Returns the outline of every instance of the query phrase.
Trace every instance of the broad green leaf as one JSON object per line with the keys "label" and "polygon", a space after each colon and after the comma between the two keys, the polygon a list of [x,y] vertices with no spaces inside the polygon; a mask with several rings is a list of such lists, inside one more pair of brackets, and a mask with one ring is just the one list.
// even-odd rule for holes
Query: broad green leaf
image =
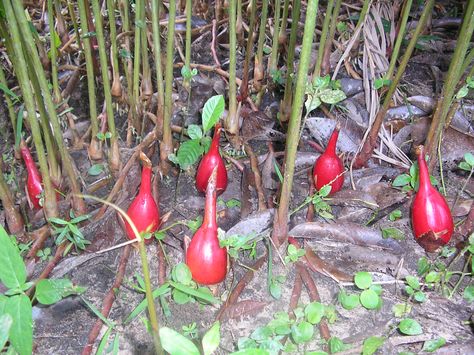
{"label": "broad green leaf", "polygon": [[459,99],[463,98],[468,95],[469,90],[466,84],[465,86],[461,87],[457,93],[456,92],[455,98],[459,100]]}
{"label": "broad green leaf", "polygon": [[362,355],[370,355],[374,354],[377,350],[377,349],[381,347],[386,339],[387,338],[383,337],[372,336],[364,340],[363,344]]}
{"label": "broad green leaf", "polygon": [[472,167],[474,167],[474,156],[473,154],[468,152],[464,154],[464,160]]}
{"label": "broad green leaf", "polygon": [[310,112],[314,110],[320,106],[321,105],[321,101],[319,97],[312,95],[308,95],[307,99],[305,102],[305,107],[307,112]]}
{"label": "broad green leaf", "polygon": [[0,315],[0,349],[1,351],[4,347],[9,337],[10,329],[13,322],[13,320],[10,314],[4,314]]}
{"label": "broad green leaf", "polygon": [[339,293],[338,298],[339,301],[345,310],[351,310],[355,308],[360,304],[359,299],[359,295],[355,294],[348,294],[343,290],[342,289]]}
{"label": "broad green leaf", "polygon": [[403,232],[399,229],[394,227],[388,227],[390,228],[385,228],[381,230],[382,232],[382,238],[385,239],[403,240],[405,240],[405,236]]}
{"label": "broad green leaf", "polygon": [[172,277],[174,281],[181,283],[185,285],[189,285],[191,283],[192,279],[192,275],[190,270],[188,266],[184,263],[178,263],[173,267],[172,272]]}
{"label": "broad green leaf", "polygon": [[201,145],[199,140],[193,139],[194,140],[189,140],[182,143],[181,144],[177,153],[177,158],[181,169],[186,170],[190,166],[194,164],[203,153],[205,151]]}
{"label": "broad green leaf", "polygon": [[102,164],[93,164],[88,170],[88,175],[92,176],[96,176],[101,174],[104,170],[104,165]]}
{"label": "broad green leaf", "polygon": [[206,333],[203,337],[202,341],[202,345],[204,353],[204,355],[209,355],[213,353],[218,347],[220,343],[220,325],[219,321],[218,321],[213,324],[213,325]]}
{"label": "broad green leaf", "polygon": [[4,311],[12,317],[13,321],[10,331],[10,342],[14,349],[21,355],[29,355],[32,353],[33,337],[32,305],[29,299],[25,294],[15,295],[16,296],[9,297]]}
{"label": "broad green leaf", "polygon": [[413,307],[409,304],[397,304],[392,307],[392,312],[393,312],[395,317],[399,318],[410,313],[412,308]]}
{"label": "broad green leaf", "polygon": [[378,307],[379,303],[379,297],[376,292],[371,289],[368,289],[361,292],[360,297],[360,302],[365,308],[370,309],[374,309]]}
{"label": "broad green leaf", "polygon": [[169,280],[169,284],[180,291],[188,294],[192,296],[200,299],[206,302],[208,302],[212,304],[216,304],[220,303],[220,301],[210,294],[206,293],[178,283]]}
{"label": "broad green leaf", "polygon": [[394,221],[402,217],[402,212],[398,209],[397,209],[393,211],[389,214],[389,219],[390,221]]}
{"label": "broad green leaf", "polygon": [[184,336],[172,329],[167,327],[162,327],[159,331],[160,340],[164,349],[169,353],[173,355],[201,355],[198,349],[194,343]]}
{"label": "broad green leaf", "polygon": [[467,302],[472,303],[470,302],[474,302],[474,285],[470,285],[466,287],[463,293],[463,295]]}
{"label": "broad green leaf", "polygon": [[413,289],[418,290],[420,289],[420,284],[418,278],[411,275],[407,275],[409,276],[406,276],[406,280],[409,286],[410,285]]}
{"label": "broad green leaf", "polygon": [[271,283],[270,281],[269,290],[269,291],[272,297],[278,300],[279,299],[281,298],[282,290],[281,285],[275,281],[273,279]]}
{"label": "broad green leaf", "polygon": [[473,167],[466,162],[465,161],[461,161],[458,166],[460,169],[470,172],[472,168]]}
{"label": "broad green leaf", "polygon": [[321,101],[325,103],[330,105],[338,103],[346,99],[346,97],[345,93],[341,90],[335,90],[327,89],[322,92],[321,91],[320,97]]}
{"label": "broad green leaf", "polygon": [[427,283],[432,283],[436,282],[440,280],[440,275],[439,273],[435,271],[431,271],[426,275],[425,279]]}
{"label": "broad green leaf", "polygon": [[313,337],[314,333],[314,328],[312,324],[308,322],[304,321],[294,326],[293,325],[291,335],[296,344],[299,344],[307,342]]}
{"label": "broad green leaf", "polygon": [[14,289],[19,289],[26,281],[26,270],[25,265],[16,246],[13,244],[4,228],[0,224],[0,280],[7,288]]}
{"label": "broad green leaf", "polygon": [[399,327],[400,332],[406,335],[418,335],[423,333],[422,328],[420,324],[415,320],[408,318],[403,320],[399,323],[398,329]]}
{"label": "broad green leaf", "polygon": [[346,350],[350,348],[351,346],[348,344],[344,344],[342,340],[337,337],[331,337],[328,342],[329,349],[331,354],[332,354]]}
{"label": "broad green leaf", "polygon": [[446,344],[446,340],[443,337],[439,337],[441,338],[429,340],[425,341],[424,345],[423,346],[422,351],[429,352],[433,352],[437,350]]}
{"label": "broad green leaf", "polygon": [[180,305],[182,305],[192,301],[192,297],[187,294],[176,289],[175,288],[172,292],[173,301],[177,304]]}
{"label": "broad green leaf", "polygon": [[210,130],[216,124],[223,113],[225,108],[225,103],[223,95],[216,95],[207,100],[203,108],[202,115],[202,121],[203,131],[206,132]]}
{"label": "broad green leaf", "polygon": [[318,324],[321,320],[324,315],[325,311],[325,306],[319,302],[314,301],[316,302],[312,302],[306,306],[304,312],[307,320],[312,324]]}
{"label": "broad green leaf", "polygon": [[407,174],[402,174],[398,176],[397,176],[393,182],[392,185],[394,187],[401,187],[410,184],[411,178],[411,176]]}
{"label": "broad green leaf", "polygon": [[318,192],[321,197],[327,197],[331,191],[332,187],[332,186],[328,184],[329,185],[324,185]]}
{"label": "broad green leaf", "polygon": [[416,291],[414,294],[414,299],[418,302],[422,303],[426,301],[426,297],[425,293],[424,293],[421,291]]}
{"label": "broad green leaf", "polygon": [[417,271],[418,275],[422,276],[423,275],[430,270],[430,266],[426,257],[423,257],[419,259],[417,263]]}
{"label": "broad green leaf", "polygon": [[192,124],[188,126],[187,131],[188,136],[192,139],[200,139],[203,137],[203,133],[201,127],[197,125],[193,124]]}
{"label": "broad green leaf", "polygon": [[270,327],[266,326],[262,326],[255,329],[250,336],[251,339],[258,341],[262,341],[269,338],[269,337],[273,336],[273,331]]}
{"label": "broad green leaf", "polygon": [[354,281],[356,285],[359,289],[365,289],[369,288],[372,284],[372,277],[370,273],[361,271],[362,272],[357,272],[354,277]]}
{"label": "broad green leaf", "polygon": [[82,287],[74,286],[73,283],[68,279],[44,279],[39,281],[36,287],[36,291],[35,295],[38,300],[41,304],[48,305],[53,304],[66,297],[70,295],[82,293],[86,290]]}

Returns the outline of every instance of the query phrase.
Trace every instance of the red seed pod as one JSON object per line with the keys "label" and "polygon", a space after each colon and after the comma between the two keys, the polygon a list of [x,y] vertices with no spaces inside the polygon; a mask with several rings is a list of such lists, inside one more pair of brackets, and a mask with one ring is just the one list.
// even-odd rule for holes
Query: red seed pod
{"label": "red seed pod", "polygon": [[28,199],[31,203],[34,208],[43,208],[40,204],[40,195],[42,194],[43,190],[42,178],[40,173],[36,166],[29,149],[25,142],[22,140],[20,143],[20,151],[26,167],[28,175],[27,179],[26,188]]}
{"label": "red seed pod", "polygon": [[219,283],[224,280],[227,272],[227,249],[220,247],[218,237],[218,229],[216,219],[216,202],[217,198],[216,189],[216,177],[218,168],[216,166],[212,173],[207,187],[204,217],[201,227],[196,231],[186,252],[186,263],[192,274],[193,279],[197,282],[204,285],[210,285]]}
{"label": "red seed pod", "polygon": [[419,189],[414,199],[411,213],[413,229],[416,241],[428,252],[433,252],[449,242],[454,229],[453,219],[448,205],[444,197],[431,185],[430,178],[422,145],[417,150],[419,170]]}
{"label": "red seed pod", "polygon": [[228,180],[226,168],[219,151],[219,143],[221,128],[221,124],[217,123],[215,127],[214,136],[209,150],[203,157],[197,170],[196,179],[196,187],[198,191],[205,193],[209,179],[214,168],[217,167],[217,194],[220,194],[226,190]]}
{"label": "red seed pod", "polygon": [[339,122],[332,133],[325,151],[316,161],[313,170],[313,177],[316,190],[320,190],[325,185],[332,181],[330,195],[342,189],[344,181],[344,174],[343,176],[344,168],[343,163],[340,157],[336,153],[336,146],[340,128]]}
{"label": "red seed pod", "polygon": [[[145,154],[141,151],[140,158],[143,162],[143,167],[142,172],[141,183],[138,195],[135,198],[130,205],[127,211],[128,215],[134,223],[139,233],[146,232],[153,233],[159,226],[160,215],[158,207],[153,197],[151,190],[151,184],[152,166],[151,162]],[[127,236],[131,240],[137,239],[129,223],[125,220],[125,225]],[[152,239],[145,239],[145,243],[151,243]]]}

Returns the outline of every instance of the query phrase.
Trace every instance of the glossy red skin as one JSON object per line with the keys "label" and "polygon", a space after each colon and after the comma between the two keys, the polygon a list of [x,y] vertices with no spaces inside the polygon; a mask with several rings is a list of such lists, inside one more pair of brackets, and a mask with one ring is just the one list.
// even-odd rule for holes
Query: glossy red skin
{"label": "glossy red skin", "polygon": [[40,199],[38,196],[42,194],[43,189],[42,178],[40,173],[35,164],[35,163],[27,146],[25,145],[20,148],[21,154],[25,163],[26,168],[28,173],[26,188],[28,195],[29,199],[35,208],[43,208],[40,204]]}
{"label": "glossy red skin", "polygon": [[193,237],[186,253],[186,263],[192,274],[193,279],[200,284],[207,285],[217,284],[224,280],[227,272],[227,252],[226,248],[221,248],[219,244],[216,217],[216,203],[217,195],[214,187],[209,187],[206,196],[205,213],[203,223]]}
{"label": "glossy red skin", "polygon": [[[419,189],[414,199],[411,212],[412,222],[412,226],[416,240],[431,231],[438,236],[437,242],[439,242],[439,247],[448,243],[453,233],[454,227],[453,219],[448,205],[445,199],[431,184],[427,165],[422,151],[418,156],[419,172]],[[438,235],[442,230],[447,232]]]}
{"label": "glossy red skin", "polygon": [[223,160],[219,151],[219,143],[221,127],[221,124],[216,124],[214,134],[209,151],[204,155],[197,170],[196,179],[196,189],[205,194],[209,179],[214,168],[217,166],[217,181],[216,183],[218,195],[224,192],[228,183],[227,171]]}
{"label": "glossy red skin", "polygon": [[[151,233],[157,230],[160,218],[158,206],[156,204],[151,192],[151,167],[143,166],[140,189],[138,194],[130,205],[127,211],[128,215],[134,223],[139,233],[147,231]],[[125,221],[125,226],[127,237],[131,240],[137,239],[129,223]],[[144,240],[147,245],[154,239],[152,238]]]}
{"label": "glossy red skin", "polygon": [[[332,133],[325,152],[317,159],[313,168],[313,178],[316,190],[320,190],[325,185],[332,181],[330,195],[342,189],[344,181],[344,175],[340,175],[345,170],[341,159],[336,155],[336,145],[339,133],[339,129],[336,127]],[[338,178],[334,181],[333,181],[336,177]]]}

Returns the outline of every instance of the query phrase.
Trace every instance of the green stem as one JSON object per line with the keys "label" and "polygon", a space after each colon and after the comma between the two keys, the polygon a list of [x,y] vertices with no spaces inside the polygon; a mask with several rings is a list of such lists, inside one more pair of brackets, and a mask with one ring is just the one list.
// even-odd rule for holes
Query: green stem
{"label": "green stem", "polygon": [[332,10],[334,5],[334,0],[329,0],[327,5],[326,12],[324,19],[322,31],[319,45],[318,50],[318,54],[316,63],[314,69],[313,76],[313,80],[321,75],[321,67],[324,55],[324,50],[326,43],[328,39],[329,26],[331,18],[330,14],[332,14]]}
{"label": "green stem", "polygon": [[[84,44],[83,48],[84,48],[87,76],[88,93],[89,103],[89,112],[91,124],[91,146],[94,145],[93,149],[95,154],[93,154],[92,158],[100,157],[100,150],[96,150],[100,145],[97,136],[99,129],[99,123],[97,117],[97,110],[95,86],[94,75],[94,67],[93,63],[90,38],[87,36],[83,38]],[[84,0],[78,0],[81,30],[81,34],[85,34],[89,32],[85,4]]]}
{"label": "green stem", "polygon": [[404,5],[402,17],[399,30],[395,44],[392,53],[389,68],[386,74],[386,79],[391,79],[393,75],[398,57],[401,45],[403,40],[405,36],[406,27],[408,19],[412,5],[412,0],[407,0]]}
{"label": "green stem", "polygon": [[263,0],[262,3],[261,22],[260,20],[259,34],[257,46],[257,51],[255,59],[254,70],[254,85],[258,86],[260,81],[262,80],[264,75],[263,68],[263,48],[265,40],[265,34],[266,26],[268,11],[268,0]]}
{"label": "green stem", "polygon": [[284,97],[280,106],[280,121],[284,122],[288,121],[290,116],[291,110],[291,105],[293,94],[293,83],[294,63],[294,55],[297,37],[298,24],[300,16],[300,12],[301,0],[295,0],[293,5],[291,30],[288,51],[286,67],[287,66],[286,82],[285,85]]}
{"label": "green stem", "polygon": [[[133,93],[134,99],[138,104],[139,90],[140,63],[141,59],[140,53],[141,49],[141,34],[143,23],[141,19],[141,16],[143,4],[143,0],[136,0],[135,14],[136,18],[135,23],[135,40],[134,47],[133,80]],[[137,109],[138,108],[134,108],[135,114]]]}
{"label": "green stem", "polygon": [[[188,72],[192,71],[191,70],[190,66],[191,58],[191,33],[192,27],[191,29],[192,1],[190,0],[186,0],[186,27],[185,50],[185,67]],[[188,91],[188,98],[192,97],[191,96],[191,77],[185,76],[183,81],[183,85]]]}
{"label": "green stem", "polygon": [[253,54],[254,35],[256,6],[256,0],[251,0],[251,8],[249,30],[249,34],[247,40],[246,52],[244,61],[243,74],[240,89],[240,95],[242,101],[246,99],[248,95],[248,87],[249,71],[249,67],[250,59]]}
{"label": "green stem", "polygon": [[237,93],[236,80],[236,49],[237,45],[236,34],[236,0],[230,0],[229,5],[229,29],[230,51],[229,57],[230,61],[229,66],[229,106],[228,115],[226,119],[226,129],[229,133],[233,135],[237,135],[239,131],[239,118],[237,115],[237,102],[236,97]]}
{"label": "green stem", "polygon": [[83,50],[82,43],[81,39],[78,25],[76,16],[73,5],[69,0],[67,2],[68,11],[70,18],[71,16],[71,21],[73,25],[74,31],[76,35],[76,39],[78,46],[80,50]]}
{"label": "green stem", "polygon": [[115,0],[107,0],[107,7],[110,33],[111,49],[112,79],[112,87],[111,91],[113,96],[121,96],[121,89],[119,68],[118,59],[118,53],[116,37],[117,37],[116,21],[115,14]]}
{"label": "green stem", "polygon": [[268,65],[268,74],[270,75],[277,70],[278,65],[278,56],[279,36],[280,32],[279,28],[280,20],[281,0],[275,0],[274,9],[275,13],[274,14],[274,29],[272,41],[272,49]]}
{"label": "green stem", "polygon": [[448,298],[451,299],[461,284],[464,279],[466,272],[469,266],[472,259],[472,254],[470,254],[464,265],[463,272],[451,292]]}
{"label": "green stem", "polygon": [[163,139],[160,148],[160,158],[164,172],[167,173],[168,167],[168,156],[172,151],[172,137],[171,126],[172,104],[173,74],[174,41],[176,10],[176,0],[169,0],[168,29],[166,53],[165,91],[164,113],[163,124]]}
{"label": "green stem", "polygon": [[[161,6],[158,0],[152,0],[152,23],[153,39],[154,51],[153,49],[155,63],[156,79],[157,83],[158,95],[158,102],[157,117],[159,123],[163,124],[163,116],[164,94],[163,73],[161,57],[160,31],[159,26],[159,13]],[[157,124],[157,129],[163,131],[163,126],[159,127]]]}
{"label": "green stem", "polygon": [[[8,109],[9,117],[11,122],[14,135],[16,138],[16,116],[13,103],[10,98],[9,94],[4,93],[4,94],[6,105]],[[8,84],[6,80],[3,68],[3,66],[0,66],[0,83],[6,88],[8,88]]]}
{"label": "green stem", "polygon": [[[71,190],[75,195],[81,191],[77,180],[77,176],[71,158],[62,138],[62,132],[60,126],[59,119],[56,112],[56,108],[53,102],[46,77],[44,71],[36,69],[41,67],[40,59],[37,51],[34,42],[30,26],[22,6],[19,1],[13,1],[13,5],[14,9],[22,35],[23,40],[25,45],[26,53],[32,61],[33,67],[35,68],[38,80],[42,93],[43,98],[46,104],[46,109],[48,113],[52,127],[54,136],[61,158],[64,169],[69,179]],[[81,215],[86,213],[86,207],[84,201],[79,197],[73,197],[73,207],[77,214]]]}
{"label": "green stem", "polygon": [[54,17],[53,4],[53,0],[47,0],[48,21],[50,34],[50,45],[51,67],[52,83],[53,89],[54,99],[56,103],[61,102],[61,95],[59,87],[58,75],[57,58],[56,38],[55,34]]}
{"label": "green stem", "polygon": [[279,42],[282,46],[286,41],[286,33],[288,18],[289,0],[285,0],[284,3],[282,18],[282,22],[280,27],[279,38]]}
{"label": "green stem", "polygon": [[342,0],[336,0],[336,3],[332,12],[332,14],[328,14],[326,15],[331,16],[331,20],[329,30],[329,34],[325,43],[322,66],[321,67],[321,71],[320,75],[325,75],[329,73],[330,68],[328,68],[329,64],[329,59],[333,41],[335,36],[335,32],[337,28],[337,19],[339,15]]}
{"label": "green stem", "polygon": [[108,127],[108,130],[111,134],[110,142],[109,163],[111,170],[117,171],[120,166],[120,154],[118,144],[118,137],[115,126],[114,112],[113,111],[111,89],[110,80],[108,70],[108,64],[103,30],[102,15],[101,16],[98,0],[91,0],[93,12],[96,24],[96,36],[98,44],[100,65],[103,83]]}
{"label": "green stem", "polygon": [[29,80],[29,75],[27,71],[27,64],[23,54],[22,41],[19,25],[16,18],[11,4],[9,0],[5,0],[3,3],[10,33],[12,38],[12,45],[14,53],[10,53],[10,58],[13,63],[19,84],[21,89],[29,120],[34,143],[36,149],[45,192],[45,196],[43,209],[47,218],[57,216],[58,212],[55,192],[50,178],[48,166],[44,151],[44,147],[41,136],[39,124],[37,120],[35,103]]}
{"label": "green stem", "polygon": [[284,178],[281,191],[277,222],[279,225],[279,231],[287,231],[288,227],[287,221],[288,217],[289,202],[293,180],[295,165],[301,119],[305,90],[308,79],[308,70],[310,62],[312,42],[316,24],[316,20],[318,9],[318,0],[308,0],[306,15],[307,13],[304,29],[301,57],[298,68],[297,79],[295,87],[295,92],[288,129],[285,149]]}
{"label": "green stem", "polygon": [[[129,4],[129,0],[121,0],[120,5],[121,14],[122,22],[122,32],[130,32],[129,19],[129,10],[128,8]],[[131,72],[130,68],[131,59],[123,56],[122,60],[124,68],[126,82],[129,93],[132,86]],[[130,40],[129,36],[125,36],[124,41],[124,46],[126,51],[130,53]],[[132,108],[131,99],[132,93],[128,94],[130,102],[129,103]]]}
{"label": "green stem", "polygon": [[[141,20],[143,24],[143,28],[141,30],[141,34],[140,41],[141,39],[142,67],[142,77],[141,90],[144,100],[148,100],[153,94],[153,90],[152,86],[151,75],[149,60],[148,49],[147,32],[147,27],[145,11],[145,3],[142,9],[141,16]],[[141,124],[142,128],[141,127],[140,134],[143,130],[143,126],[146,120],[142,120]]]}

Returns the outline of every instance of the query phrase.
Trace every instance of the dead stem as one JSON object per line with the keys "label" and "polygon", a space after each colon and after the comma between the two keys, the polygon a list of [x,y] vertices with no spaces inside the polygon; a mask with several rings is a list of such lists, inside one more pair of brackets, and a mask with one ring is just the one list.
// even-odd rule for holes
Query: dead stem
{"label": "dead stem", "polygon": [[254,175],[255,183],[255,187],[257,191],[258,198],[259,212],[267,209],[265,196],[262,184],[262,180],[260,172],[258,165],[257,159],[251,147],[246,143],[244,145],[246,153],[249,156],[251,168]]}

